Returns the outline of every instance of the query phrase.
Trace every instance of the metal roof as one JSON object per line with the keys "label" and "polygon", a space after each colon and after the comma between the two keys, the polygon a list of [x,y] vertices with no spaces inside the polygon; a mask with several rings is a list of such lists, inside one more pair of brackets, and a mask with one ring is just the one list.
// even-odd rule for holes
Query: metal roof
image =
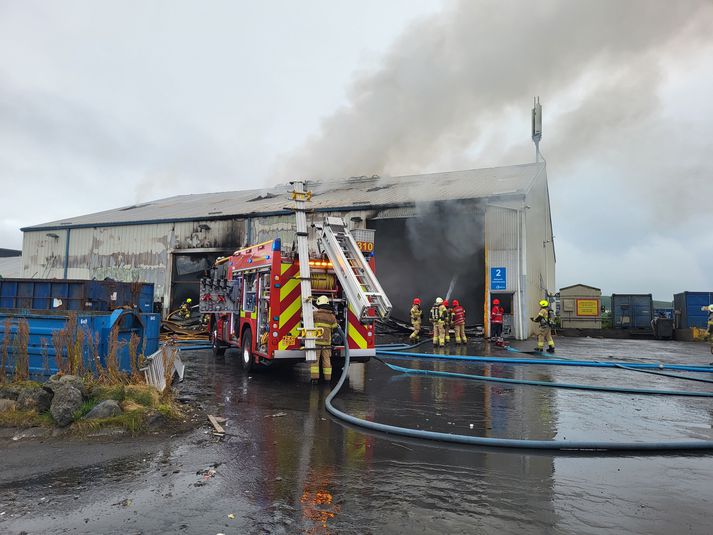
{"label": "metal roof", "polygon": [[[518,165],[395,177],[354,177],[340,180],[308,181],[308,187],[313,193],[311,208],[318,210],[359,210],[388,206],[396,206],[424,202],[482,198],[496,196],[527,193],[538,174],[546,168],[544,162]],[[288,201],[289,184],[282,184],[270,188],[225,192],[183,195],[22,228],[26,231],[93,226],[126,225],[172,221],[224,219],[230,217],[247,217],[283,213]]]}

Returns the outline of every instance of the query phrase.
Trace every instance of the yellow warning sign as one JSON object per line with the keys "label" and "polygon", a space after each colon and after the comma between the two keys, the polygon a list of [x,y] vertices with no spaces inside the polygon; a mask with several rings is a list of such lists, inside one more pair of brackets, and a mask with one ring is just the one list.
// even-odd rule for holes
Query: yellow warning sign
{"label": "yellow warning sign", "polygon": [[576,316],[598,316],[600,307],[598,299],[576,299]]}

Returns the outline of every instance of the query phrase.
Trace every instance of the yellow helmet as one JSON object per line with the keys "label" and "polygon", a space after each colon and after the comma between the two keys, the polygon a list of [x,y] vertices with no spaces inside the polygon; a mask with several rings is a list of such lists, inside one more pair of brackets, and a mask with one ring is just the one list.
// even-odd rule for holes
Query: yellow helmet
{"label": "yellow helmet", "polygon": [[542,307],[545,307],[549,305],[549,303],[548,301],[543,299],[539,301],[539,305]]}
{"label": "yellow helmet", "polygon": [[329,304],[329,299],[327,296],[323,295],[321,296],[319,296],[316,301],[317,306],[321,306]]}
{"label": "yellow helmet", "polygon": [[192,301],[192,299],[191,298],[187,298],[186,301],[187,303],[191,303]]}

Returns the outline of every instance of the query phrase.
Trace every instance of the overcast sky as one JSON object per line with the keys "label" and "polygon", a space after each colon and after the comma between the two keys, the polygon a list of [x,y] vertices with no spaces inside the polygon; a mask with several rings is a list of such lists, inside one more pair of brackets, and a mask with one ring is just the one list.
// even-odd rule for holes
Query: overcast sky
{"label": "overcast sky", "polygon": [[547,158],[557,254],[557,285],[563,286],[580,282],[601,287],[605,293],[652,293],[661,300],[683,290],[713,290],[713,2],[703,0],[481,1],[394,0],[384,1],[199,1],[43,2],[0,0],[0,180],[3,186],[0,219],[0,247],[21,248],[21,227],[172,195],[260,187],[302,176],[324,177],[429,172],[532,162],[535,153],[529,138],[532,97],[538,94],[544,107],[543,152]]}

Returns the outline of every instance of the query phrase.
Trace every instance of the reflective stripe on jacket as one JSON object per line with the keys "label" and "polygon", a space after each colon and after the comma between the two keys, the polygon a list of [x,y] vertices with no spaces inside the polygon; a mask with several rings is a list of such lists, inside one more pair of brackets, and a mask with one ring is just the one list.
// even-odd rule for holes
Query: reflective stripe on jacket
{"label": "reflective stripe on jacket", "polygon": [[498,305],[494,305],[491,312],[491,322],[494,323],[503,323],[503,317],[504,309]]}
{"label": "reflective stripe on jacket", "polygon": [[453,312],[453,321],[454,325],[460,325],[465,323],[465,310],[461,305],[454,307]]}
{"label": "reflective stripe on jacket", "polygon": [[319,308],[314,311],[314,324],[315,328],[322,328],[323,330],[322,336],[316,340],[316,344],[320,346],[331,346],[332,340],[332,330],[337,328],[338,324],[337,323],[336,317],[332,311],[327,309],[319,309]]}

